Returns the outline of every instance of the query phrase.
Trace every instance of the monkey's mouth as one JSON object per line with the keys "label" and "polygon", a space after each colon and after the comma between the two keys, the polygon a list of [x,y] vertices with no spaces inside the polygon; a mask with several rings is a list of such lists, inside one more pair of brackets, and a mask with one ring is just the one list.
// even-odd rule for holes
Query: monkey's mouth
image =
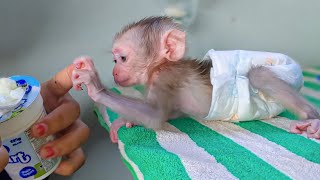
{"label": "monkey's mouth", "polygon": [[114,79],[114,80],[116,84],[124,87],[132,85],[130,83],[130,78],[127,79],[121,80],[121,81]]}

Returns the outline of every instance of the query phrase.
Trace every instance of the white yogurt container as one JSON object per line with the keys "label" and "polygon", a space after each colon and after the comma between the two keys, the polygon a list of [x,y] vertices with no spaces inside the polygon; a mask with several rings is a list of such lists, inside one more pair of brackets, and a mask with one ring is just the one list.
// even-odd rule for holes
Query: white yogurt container
{"label": "white yogurt container", "polygon": [[30,76],[13,76],[9,79],[15,80],[18,86],[24,86],[26,90],[25,94],[17,106],[7,113],[0,117],[0,135],[3,141],[3,145],[7,150],[9,154],[9,162],[5,169],[11,178],[15,180],[42,180],[48,176],[56,169],[62,158],[42,159],[39,154],[41,146],[54,139],[53,135],[45,138],[35,138],[31,137],[31,126],[38,120],[45,116],[46,112],[43,106],[43,101],[40,92],[40,84],[37,80]]}

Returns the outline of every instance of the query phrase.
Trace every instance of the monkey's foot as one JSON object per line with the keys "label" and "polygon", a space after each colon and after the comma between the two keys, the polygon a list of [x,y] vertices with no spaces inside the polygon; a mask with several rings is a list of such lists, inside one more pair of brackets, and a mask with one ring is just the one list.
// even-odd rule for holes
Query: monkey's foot
{"label": "monkey's foot", "polygon": [[110,138],[113,143],[117,143],[118,141],[118,132],[119,128],[125,125],[127,127],[125,128],[130,128],[134,126],[134,123],[132,122],[126,121],[126,120],[122,118],[118,118],[118,119],[114,121],[111,125],[110,130]]}
{"label": "monkey's foot", "polygon": [[320,139],[320,120],[318,119],[308,119],[310,120],[305,120],[293,121],[290,125],[290,132],[298,134],[301,134],[302,132],[306,132],[308,137],[311,138]]}

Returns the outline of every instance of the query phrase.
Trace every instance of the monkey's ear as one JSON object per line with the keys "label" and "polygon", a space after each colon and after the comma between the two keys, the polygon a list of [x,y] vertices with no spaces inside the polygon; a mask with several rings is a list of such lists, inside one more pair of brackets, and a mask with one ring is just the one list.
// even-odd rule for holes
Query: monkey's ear
{"label": "monkey's ear", "polygon": [[173,29],[168,31],[163,35],[163,38],[162,43],[163,41],[162,49],[165,57],[170,61],[177,61],[183,58],[184,56],[186,47],[185,46],[186,36],[185,32],[181,31],[177,29]]}

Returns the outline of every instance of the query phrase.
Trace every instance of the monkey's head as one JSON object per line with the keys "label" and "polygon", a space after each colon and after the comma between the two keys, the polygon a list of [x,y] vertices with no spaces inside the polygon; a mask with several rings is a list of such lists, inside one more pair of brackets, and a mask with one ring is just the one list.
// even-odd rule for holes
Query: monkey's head
{"label": "monkey's head", "polygon": [[186,46],[185,43],[185,32],[182,31],[181,27],[170,18],[162,16],[158,17],[149,17],[125,26],[121,31],[117,33],[114,39],[112,51],[114,58],[115,65],[113,71],[114,81],[121,86],[130,86],[138,84],[146,85],[153,77],[155,72],[157,72],[157,67],[169,61],[177,61],[183,58]]}

